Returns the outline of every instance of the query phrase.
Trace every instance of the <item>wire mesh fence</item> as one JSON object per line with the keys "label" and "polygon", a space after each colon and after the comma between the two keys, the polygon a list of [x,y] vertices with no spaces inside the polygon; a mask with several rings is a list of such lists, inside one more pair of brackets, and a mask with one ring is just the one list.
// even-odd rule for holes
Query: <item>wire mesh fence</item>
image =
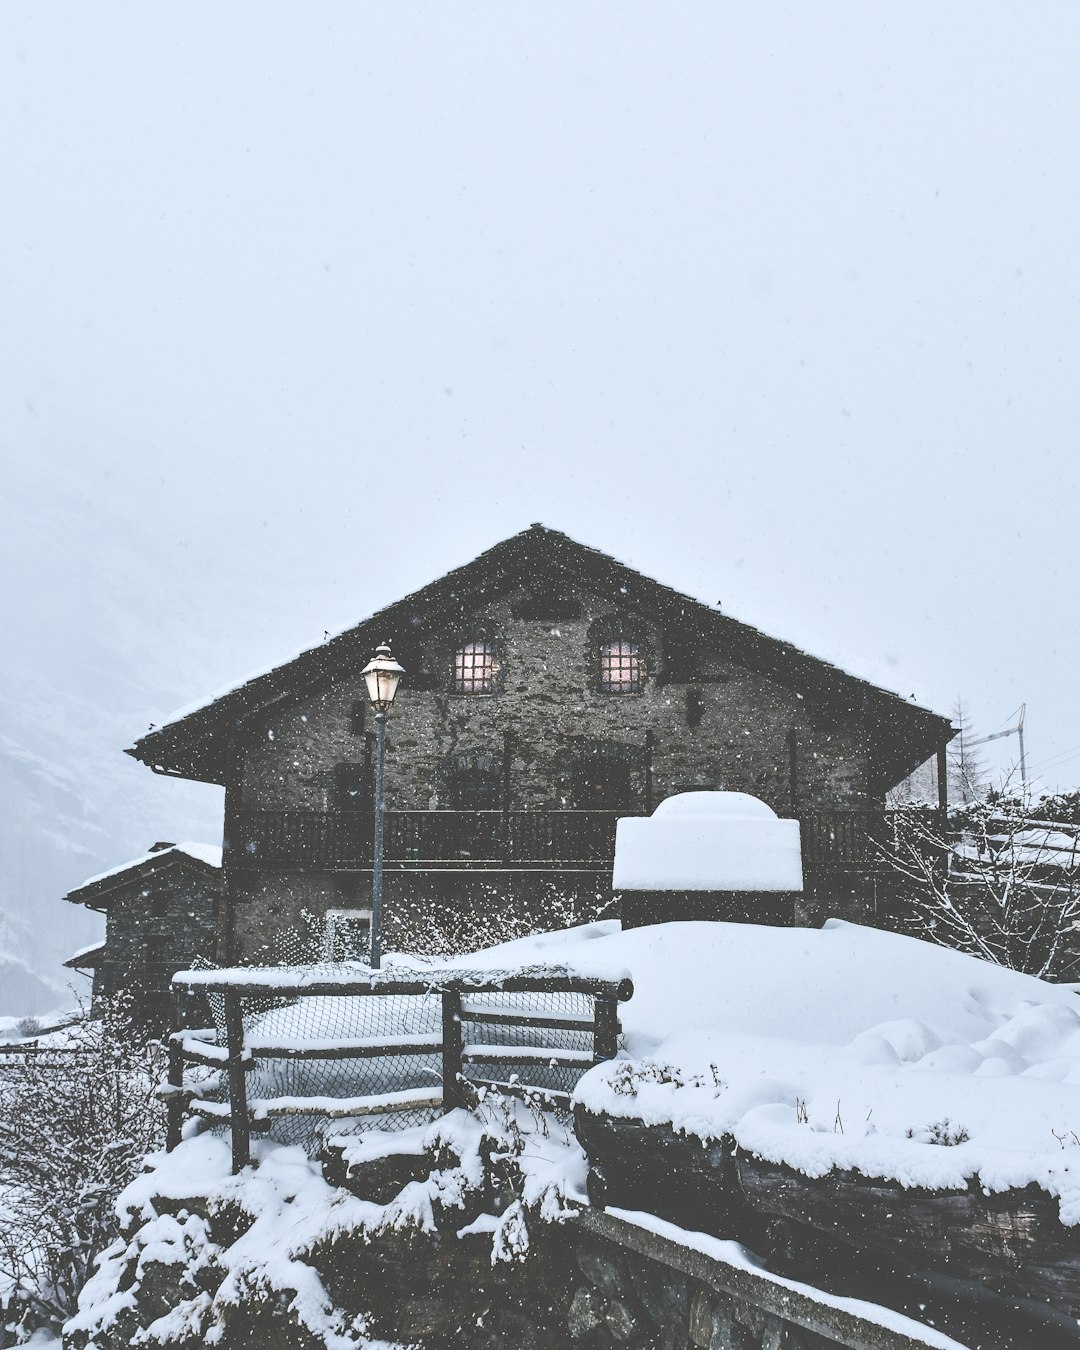
{"label": "wire mesh fence", "polygon": [[[296,972],[297,988],[286,989],[281,971],[265,990],[252,983],[256,973],[245,973],[246,985],[228,983],[241,972],[207,972],[201,989],[213,1026],[215,1048],[203,1043],[201,1052],[181,1033],[180,1048],[193,1062],[220,1066],[199,1084],[192,1111],[210,1119],[210,1129],[228,1130],[238,1086],[254,1129],[264,1129],[273,1140],[318,1152],[331,1122],[335,1137],[372,1129],[399,1130],[428,1122],[459,1101],[473,1099],[472,1087],[531,1088],[557,1095],[558,1105],[567,1110],[570,1092],[587,1067],[616,1053],[613,1035],[599,1035],[598,1002],[607,1000],[614,1014],[615,988],[549,971],[484,972],[441,968],[426,981],[418,972],[398,981],[348,965],[321,965]],[[234,1076],[242,1053],[243,1085]],[[242,1026],[242,1050],[237,1045],[238,1017]],[[230,1038],[230,1000],[234,1019]]]}

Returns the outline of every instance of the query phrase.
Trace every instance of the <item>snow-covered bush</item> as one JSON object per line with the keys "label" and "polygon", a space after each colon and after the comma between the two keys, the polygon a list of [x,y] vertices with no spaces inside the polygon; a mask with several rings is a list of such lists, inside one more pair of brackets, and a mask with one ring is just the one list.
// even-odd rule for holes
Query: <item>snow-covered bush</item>
{"label": "snow-covered bush", "polygon": [[1056,823],[1041,815],[1045,800],[1032,808],[1020,797],[991,793],[988,798],[952,813],[945,829],[938,818],[918,809],[895,813],[892,842],[882,855],[903,880],[904,922],[914,935],[1024,973],[1057,980],[1080,979],[1080,827]]}
{"label": "snow-covered bush", "polygon": [[102,1000],[93,1018],[84,1017],[31,1056],[7,1057],[0,1065],[0,1283],[14,1290],[23,1329],[62,1322],[75,1310],[77,1295],[100,1252],[114,1239],[117,1231],[115,1199],[139,1171],[146,1154],[162,1144],[165,1112],[155,1093],[164,1071],[163,1047],[132,1034],[130,1011],[122,999]]}
{"label": "snow-covered bush", "polygon": [[[569,929],[614,914],[614,901],[599,888],[589,898],[563,889],[556,883],[545,883],[542,898],[530,905],[520,898],[509,898],[477,881],[466,904],[446,902],[435,904],[427,897],[396,896],[383,915],[383,949],[444,960],[514,940],[560,929]],[[336,959],[326,916],[304,909],[299,924],[275,936],[268,950],[254,957],[254,964],[306,965]]]}

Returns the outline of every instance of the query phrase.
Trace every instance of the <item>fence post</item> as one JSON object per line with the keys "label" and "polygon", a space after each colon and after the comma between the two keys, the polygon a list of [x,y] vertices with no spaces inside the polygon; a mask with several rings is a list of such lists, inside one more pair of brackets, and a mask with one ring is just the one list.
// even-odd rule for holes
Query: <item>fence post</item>
{"label": "fence post", "polygon": [[461,1016],[461,995],[458,989],[443,989],[442,996],[442,1091],[444,1114],[464,1104],[459,1080],[462,1072],[463,1038]]}
{"label": "fence post", "polygon": [[600,1062],[616,1058],[618,1050],[618,1032],[617,999],[613,994],[597,993],[594,997],[593,1052],[595,1061]]}
{"label": "fence post", "polygon": [[232,1172],[239,1173],[250,1161],[250,1123],[248,1113],[244,1055],[244,1034],[241,999],[235,992],[226,992],[224,996],[226,1037],[228,1050],[228,1070],[232,1148]]}
{"label": "fence post", "polygon": [[167,1080],[169,1091],[166,1101],[166,1118],[167,1126],[166,1149],[170,1152],[177,1147],[181,1140],[185,1104],[183,1095],[184,1079],[184,1065],[183,1032],[185,1028],[184,1003],[180,986],[173,984],[170,988],[171,1015],[170,1020],[171,1031],[168,1043],[168,1059]]}

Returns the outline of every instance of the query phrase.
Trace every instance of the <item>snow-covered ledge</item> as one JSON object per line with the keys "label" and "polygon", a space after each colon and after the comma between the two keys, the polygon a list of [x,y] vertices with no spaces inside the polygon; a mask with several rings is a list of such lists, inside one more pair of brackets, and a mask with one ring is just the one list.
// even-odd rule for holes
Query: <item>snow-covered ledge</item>
{"label": "snow-covered ledge", "polygon": [[616,891],[783,892],[802,892],[803,886],[799,821],[778,818],[768,804],[746,793],[718,791],[694,791],[675,795],[661,802],[649,818],[621,818],[617,824],[613,887]]}

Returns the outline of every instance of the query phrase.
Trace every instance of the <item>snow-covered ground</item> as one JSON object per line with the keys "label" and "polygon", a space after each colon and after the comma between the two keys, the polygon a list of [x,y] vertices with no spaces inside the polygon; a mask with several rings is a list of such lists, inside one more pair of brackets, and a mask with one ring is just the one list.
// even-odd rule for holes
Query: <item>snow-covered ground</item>
{"label": "snow-covered ground", "polygon": [[1080,1223],[1080,1001],[1072,991],[910,938],[833,920],[820,930],[711,923],[668,924],[622,932],[608,922],[506,944],[469,959],[495,968],[540,961],[628,968],[634,978],[635,997],[620,1008],[628,1060],[599,1066],[583,1078],[575,1096],[591,1110],[635,1117],[708,1137],[731,1133],[742,1147],[816,1177],[836,1166],[931,1189],[963,1185],[974,1177],[989,1192],[1035,1182],[1059,1199],[1063,1223]]}
{"label": "snow-covered ground", "polygon": [[[537,966],[634,980],[634,997],[620,1007],[624,1057],[589,1071],[578,1085],[575,1098],[591,1110],[672,1125],[705,1138],[729,1134],[759,1156],[819,1177],[835,1167],[927,1188],[962,1187],[974,1178],[989,1192],[1035,1183],[1059,1199],[1062,1222],[1080,1224],[1080,999],[1071,987],[1055,986],[922,941],[834,920],[820,930],[717,923],[674,923],[623,931],[611,921],[505,943],[453,963],[490,973]],[[363,1034],[437,1033],[437,1010],[427,999],[364,999],[365,1013],[381,1015]],[[385,963],[388,977],[416,968],[437,983],[440,965],[390,955]],[[330,1015],[339,1001],[312,999]],[[398,1005],[408,1004],[422,1023],[407,1019]],[[432,1064],[409,1066],[431,1078]],[[336,1023],[319,1034],[344,1032]]]}
{"label": "snow-covered ground", "polygon": [[[609,921],[503,944],[454,964],[493,974],[527,966],[634,978],[635,996],[621,1007],[624,1053],[583,1076],[575,1097],[591,1110],[631,1116],[710,1138],[729,1133],[746,1149],[814,1176],[837,1166],[930,1188],[962,1186],[974,1178],[988,1191],[1036,1183],[1058,1198],[1064,1223],[1080,1223],[1080,1097],[1080,1004],[1075,993],[920,941],[836,921],[819,930],[713,923],[668,924],[625,932]],[[377,1205],[330,1189],[301,1150],[260,1141],[255,1172],[232,1177],[226,1142],[206,1135],[187,1139],[173,1155],[159,1155],[121,1198],[120,1209],[149,1221],[130,1241],[118,1241],[83,1294],[81,1313],[69,1326],[90,1330],[122,1315],[134,1296],[119,1289],[124,1268],[207,1240],[199,1218],[155,1213],[152,1197],[201,1193],[240,1203],[258,1217],[246,1237],[214,1257],[229,1273],[219,1291],[173,1309],[153,1335],[205,1330],[225,1314],[249,1275],[297,1295],[305,1324],[330,1346],[363,1329],[342,1323],[306,1258],[330,1230],[375,1233],[407,1224],[430,1229],[433,1211],[479,1183],[480,1134],[500,1128],[494,1107],[485,1121],[461,1111],[411,1132],[343,1140],[348,1162],[375,1156],[390,1143],[394,1151],[431,1151],[446,1143],[459,1162],[407,1186],[390,1206]],[[584,1198],[585,1157],[565,1126],[532,1137],[527,1109],[513,1105],[522,1142],[523,1205],[551,1220]],[[529,1239],[522,1213],[481,1214],[461,1231],[492,1233],[493,1257],[520,1255]],[[736,1265],[758,1264],[737,1245],[688,1233],[647,1215],[623,1217]],[[440,966],[399,956],[387,958],[387,976],[420,969],[437,983]],[[918,1332],[929,1345],[955,1344],[925,1327]],[[392,998],[365,1000],[401,1020]],[[333,1013],[339,1000],[319,1000]],[[892,1326],[899,1315],[879,1311]]]}

